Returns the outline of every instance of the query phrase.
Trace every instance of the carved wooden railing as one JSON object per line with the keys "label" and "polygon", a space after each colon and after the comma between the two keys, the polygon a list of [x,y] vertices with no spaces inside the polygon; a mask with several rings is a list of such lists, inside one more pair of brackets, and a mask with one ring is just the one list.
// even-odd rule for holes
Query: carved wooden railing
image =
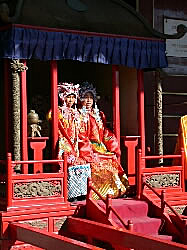
{"label": "carved wooden railing", "polygon": [[137,176],[137,197],[140,198],[142,187],[142,175],[143,177],[144,173],[149,172],[150,174],[150,170],[152,173],[157,172],[160,170],[163,172],[167,169],[168,171],[167,167],[159,167],[161,168],[156,167],[150,168],[146,168],[146,162],[147,160],[170,159],[181,159],[181,165],[179,166],[169,166],[169,170],[172,171],[176,171],[180,172],[181,181],[180,183],[182,191],[184,192],[185,188],[184,175],[184,151],[185,150],[181,149],[181,154],[179,155],[166,155],[146,156],[142,156],[142,152],[140,148],[138,151],[138,157]]}
{"label": "carved wooden railing", "polygon": [[[0,182],[4,184],[5,188],[5,196],[0,202],[0,206],[1,210],[3,207],[3,210],[16,204],[19,206],[19,201],[22,199],[18,199],[14,197],[14,185],[16,184],[18,185],[25,182],[28,183],[32,181],[38,182],[43,181],[55,182],[56,181],[60,183],[61,187],[61,191],[57,198],[54,194],[54,199],[59,200],[59,202],[63,200],[63,202],[67,202],[67,158],[66,154],[64,154],[64,158],[61,160],[38,160],[16,161],[12,161],[12,157],[11,153],[8,153],[6,162],[1,160],[0,164],[1,163],[5,163],[5,166],[6,172],[2,174],[1,172],[0,177]],[[52,164],[50,173],[44,173],[28,174],[16,173],[15,168],[16,165],[33,164],[38,164],[36,163],[47,164]],[[57,172],[53,172],[53,167],[57,167],[55,166],[59,165],[60,170]],[[31,199],[29,197],[28,199],[24,198],[24,199],[27,204],[29,203]],[[36,198],[41,198],[41,201],[42,197],[38,197]],[[47,197],[43,197],[45,200],[46,198]],[[24,203],[23,200],[22,203]]]}
{"label": "carved wooden railing", "polygon": [[[184,168],[184,151],[185,150],[181,149],[181,154],[175,155],[170,155],[142,156],[142,152],[139,148],[138,152],[138,156],[137,179],[137,198],[147,198],[153,202],[156,200],[160,200],[160,215],[165,218],[173,217],[175,222],[173,225],[181,240],[184,241],[184,235],[186,230],[184,221],[182,218],[175,210],[166,200],[166,189],[168,193],[174,191],[181,192],[185,191]],[[165,175],[164,174],[173,175],[174,174],[179,176],[179,179],[176,185],[166,186],[162,185],[158,186],[153,184],[153,186],[147,181],[147,177],[154,175]],[[171,159],[179,165],[164,166],[158,167],[150,167],[152,166],[146,167],[147,161],[154,160],[158,160],[160,159]],[[165,213],[166,206],[171,212],[171,214]],[[155,195],[155,197],[152,196],[153,192]]]}
{"label": "carved wooden railing", "polygon": [[88,178],[87,193],[87,204],[89,200],[93,202],[95,201],[93,200],[92,199],[92,193],[94,192],[99,198],[106,206],[105,213],[106,218],[111,221],[112,224],[116,226],[116,224],[113,220],[112,222],[111,214],[112,212],[123,226],[124,228],[128,230],[133,231],[133,224],[131,220],[128,220],[127,223],[125,223],[121,216],[118,213],[112,206],[112,199],[111,195],[107,195],[107,197],[105,200],[101,195],[92,185],[92,183],[91,178]]}

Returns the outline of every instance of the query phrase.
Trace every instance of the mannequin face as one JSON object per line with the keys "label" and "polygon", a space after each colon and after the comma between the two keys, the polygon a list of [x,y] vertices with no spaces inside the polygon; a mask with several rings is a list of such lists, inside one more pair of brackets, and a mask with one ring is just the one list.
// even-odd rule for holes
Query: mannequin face
{"label": "mannequin face", "polygon": [[86,107],[86,109],[91,109],[93,105],[93,97],[92,93],[88,92],[87,92],[84,97],[84,100],[82,101],[82,105]]}
{"label": "mannequin face", "polygon": [[65,97],[66,106],[70,108],[72,107],[75,102],[76,97],[75,96],[74,94],[71,94]]}

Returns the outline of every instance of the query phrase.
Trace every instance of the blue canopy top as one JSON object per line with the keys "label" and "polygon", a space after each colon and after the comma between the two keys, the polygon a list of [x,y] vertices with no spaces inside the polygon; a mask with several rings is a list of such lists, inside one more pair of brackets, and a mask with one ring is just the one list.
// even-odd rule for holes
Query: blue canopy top
{"label": "blue canopy top", "polygon": [[129,37],[118,35],[105,34],[101,33],[83,32],[68,30],[59,30],[51,28],[49,29],[38,27],[22,25],[12,25],[0,30],[0,58],[19,59],[28,59],[51,60],[58,60],[69,59],[84,62],[90,62],[108,64],[122,65],[139,69],[156,68],[163,68],[167,67],[167,58],[165,52],[165,41],[156,39]]}

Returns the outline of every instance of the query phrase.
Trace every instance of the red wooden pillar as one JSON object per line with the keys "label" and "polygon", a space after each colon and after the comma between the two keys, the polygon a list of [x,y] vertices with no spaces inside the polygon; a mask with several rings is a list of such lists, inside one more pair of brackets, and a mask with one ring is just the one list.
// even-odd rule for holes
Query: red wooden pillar
{"label": "red wooden pillar", "polygon": [[142,70],[138,70],[137,72],[138,86],[138,114],[139,126],[140,144],[142,152],[142,156],[145,156],[145,123],[144,106],[144,87],[143,72]]}
{"label": "red wooden pillar", "polygon": [[9,99],[10,95],[9,90],[10,90],[9,71],[10,64],[9,63],[9,59],[4,59],[4,96],[5,118],[5,150],[6,156],[9,151],[10,153],[9,138],[10,125],[9,112]]}
{"label": "red wooden pillar", "polygon": [[63,160],[64,158],[63,167],[64,175],[63,186],[64,198],[64,202],[67,202],[68,198],[68,194],[67,185],[68,187],[67,178],[68,180],[67,173],[67,155],[68,154],[64,153],[64,157]]}
{"label": "red wooden pillar", "polygon": [[12,157],[11,153],[8,153],[7,156],[7,162],[6,169],[7,167],[6,182],[6,193],[7,207],[13,206],[12,205],[13,192],[12,181],[12,177],[13,173],[12,164],[11,165],[12,161]]}
{"label": "red wooden pillar", "polygon": [[58,82],[58,74],[57,65],[57,61],[51,61],[50,67],[51,79],[51,100],[52,118],[52,157],[54,160],[57,156],[56,153],[56,148],[58,140],[58,113],[57,115],[58,107],[58,92],[57,88]]}
{"label": "red wooden pillar", "polygon": [[[25,69],[22,73],[21,71],[21,146],[22,144],[21,149],[22,159],[23,161],[27,161],[28,159],[28,145],[27,136],[28,138],[27,129],[27,86],[26,75],[26,71]],[[29,165],[26,164],[22,165],[22,172],[23,174],[27,174],[28,172],[28,166]],[[26,60],[22,60],[22,62],[26,67]]]}
{"label": "red wooden pillar", "polygon": [[115,134],[119,144],[120,146],[120,109],[119,92],[119,66],[113,65],[112,68],[112,83],[113,101],[113,126],[114,134]]}

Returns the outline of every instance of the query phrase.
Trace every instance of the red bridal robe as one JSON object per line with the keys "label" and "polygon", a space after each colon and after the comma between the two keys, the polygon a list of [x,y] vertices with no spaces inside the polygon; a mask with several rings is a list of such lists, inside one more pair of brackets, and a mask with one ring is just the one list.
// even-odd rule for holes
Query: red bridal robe
{"label": "red bridal robe", "polygon": [[[59,107],[58,112],[58,133],[59,137],[58,152],[58,159],[62,159],[63,154],[65,151],[67,155],[68,169],[68,198],[70,199],[81,196],[87,194],[87,178],[91,176],[90,164],[89,164],[84,160],[79,157],[78,141],[78,137],[80,125],[80,121],[79,112],[74,109],[65,107]],[[51,119],[51,111],[48,116],[48,119]]]}
{"label": "red bridal robe", "polygon": [[[80,119],[79,146],[79,156],[91,164],[91,172],[92,184],[99,193],[105,198],[109,193],[113,197],[117,197],[125,193],[128,185],[128,181],[123,169],[118,161],[117,157],[120,156],[121,153],[118,142],[116,138],[113,133],[106,128],[105,123],[105,117],[103,112],[98,112],[98,109],[94,109],[89,114],[85,109],[80,109]],[[93,198],[98,199],[98,195],[94,195]]]}

